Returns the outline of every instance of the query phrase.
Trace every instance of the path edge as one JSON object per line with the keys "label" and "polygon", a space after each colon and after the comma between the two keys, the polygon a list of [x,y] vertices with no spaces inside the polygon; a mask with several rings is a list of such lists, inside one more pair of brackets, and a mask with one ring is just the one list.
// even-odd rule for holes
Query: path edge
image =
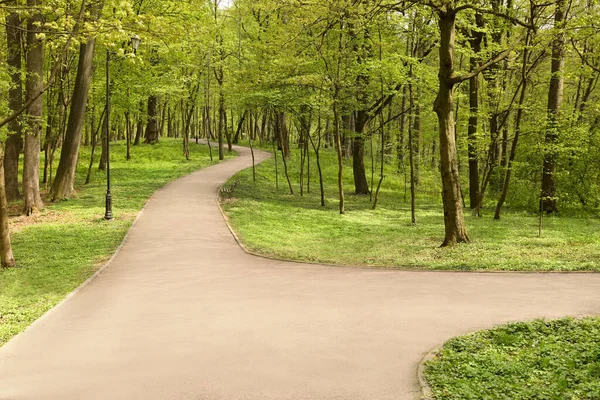
{"label": "path edge", "polygon": [[437,346],[425,354],[422,358],[418,365],[417,370],[417,376],[418,382],[420,389],[420,400],[434,400],[433,395],[433,391],[431,387],[427,381],[425,377],[425,373],[426,363],[434,359],[438,354],[443,346],[444,344]]}
{"label": "path edge", "polygon": [[[227,162],[227,160],[223,160],[209,166],[192,171],[186,174],[167,182],[162,186],[153,192],[144,204],[127,230],[123,238],[108,260],[89,277],[67,294],[57,303],[29,324],[24,330],[13,336],[10,339],[0,346],[0,350],[8,347],[11,343],[19,338],[34,326],[42,322],[46,319],[50,317],[53,312],[73,297],[80,292],[99,276],[111,265],[126,243],[130,235],[131,230],[133,229],[154,197],[167,186],[181,179],[183,179],[199,171]],[[237,154],[234,158],[241,156],[236,151]],[[111,223],[109,220],[107,223]]]}
{"label": "path edge", "polygon": [[[229,217],[223,209],[220,194],[222,189],[233,176],[233,174],[223,182],[218,188],[215,199],[218,208],[229,231],[238,245],[246,254],[263,259],[281,262],[285,262],[337,268],[347,268],[371,270],[381,270],[437,274],[441,273],[464,274],[495,274],[546,275],[591,275],[600,274],[600,271],[591,271],[587,270],[575,271],[539,271],[541,270],[525,271],[497,270],[462,270],[424,269],[405,267],[401,267],[378,265],[356,265],[336,264],[307,260],[288,259],[272,255],[265,254],[257,252],[248,248],[242,240],[232,225]],[[236,173],[252,167],[250,166],[236,172]],[[270,158],[270,156],[258,163],[259,164]]]}

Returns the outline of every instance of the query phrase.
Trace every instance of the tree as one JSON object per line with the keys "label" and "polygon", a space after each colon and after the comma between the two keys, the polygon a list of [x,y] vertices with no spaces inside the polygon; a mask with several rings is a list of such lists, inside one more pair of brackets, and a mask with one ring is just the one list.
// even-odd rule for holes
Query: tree
{"label": "tree", "polygon": [[[10,68],[11,86],[9,90],[9,107],[12,113],[19,112],[23,104],[23,100],[21,72],[21,59],[22,35],[21,31],[22,25],[20,15],[16,12],[11,12],[6,19],[7,53],[7,63]],[[19,199],[20,195],[18,185],[18,175],[19,155],[21,151],[22,143],[22,134],[21,121],[19,118],[15,118],[8,124],[9,134],[5,144],[4,164],[6,197],[8,201],[13,201]]]}
{"label": "tree", "polygon": [[555,31],[552,43],[552,56],[550,85],[548,91],[548,110],[547,125],[545,137],[545,148],[543,165],[541,210],[547,213],[553,213],[558,211],[556,197],[556,165],[558,156],[558,152],[557,148],[559,136],[560,124],[559,118],[563,101],[564,83],[565,45],[566,40],[564,28],[566,23],[568,6],[565,0],[557,0],[556,3],[554,17],[554,27]]}
{"label": "tree", "polygon": [[88,41],[80,44],[79,58],[77,72],[65,138],[62,148],[60,160],[55,180],[54,179],[50,193],[52,200],[71,197],[75,194],[74,183],[82,130],[83,127],[89,89],[92,77],[92,64],[95,46],[95,38],[89,38]]}
{"label": "tree", "polygon": [[[39,185],[40,141],[42,126],[43,100],[39,93],[43,91],[43,47],[42,42],[38,35],[41,31],[40,25],[44,17],[37,11],[27,21],[26,76],[26,98],[30,103],[27,109],[24,154],[23,183],[24,213],[28,216],[39,211],[44,206],[40,196]],[[38,0],[27,0],[27,6],[37,10],[42,3]]]}

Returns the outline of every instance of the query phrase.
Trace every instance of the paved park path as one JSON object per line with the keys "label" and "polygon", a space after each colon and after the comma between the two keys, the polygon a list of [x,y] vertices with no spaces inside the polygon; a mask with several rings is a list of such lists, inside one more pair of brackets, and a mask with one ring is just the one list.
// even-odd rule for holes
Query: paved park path
{"label": "paved park path", "polygon": [[154,195],[111,264],[97,278],[0,349],[0,400],[81,400],[413,400],[419,397],[416,375],[417,364],[426,352],[452,336],[504,322],[542,317],[580,316],[600,313],[600,274],[539,274],[415,272],[388,270],[334,267],[275,261],[247,255],[237,246],[216,205],[216,189],[233,173],[252,164],[248,149],[238,148],[240,157],[196,172],[169,184]]}

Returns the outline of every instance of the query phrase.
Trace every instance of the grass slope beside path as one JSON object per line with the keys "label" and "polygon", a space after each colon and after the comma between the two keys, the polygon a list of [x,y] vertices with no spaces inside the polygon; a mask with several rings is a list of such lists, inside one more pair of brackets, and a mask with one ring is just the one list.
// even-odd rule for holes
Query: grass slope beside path
{"label": "grass slope beside path", "polygon": [[425,376],[432,389],[434,400],[493,400],[500,399],[523,400],[569,400],[600,399],[600,318],[586,318],[581,320],[563,319],[550,321],[538,320],[531,322],[515,323],[450,339],[442,348],[436,357],[426,364]]}
{"label": "grass slope beside path", "polygon": [[[90,149],[83,147],[79,161],[76,182],[79,197],[54,204],[48,204],[46,209],[33,219],[21,216],[11,218],[11,227],[13,248],[19,268],[0,270],[0,345],[21,331],[58,302],[90,276],[108,260],[123,239],[135,217],[155,191],[174,179],[217,162],[218,156],[211,164],[207,146],[190,143],[191,160],[186,161],[182,154],[180,140],[161,139],[158,145],[141,145],[132,147],[132,160],[125,161],[125,145],[121,143],[111,143],[111,175],[114,221],[103,220],[106,188],[106,173],[99,171],[95,163],[90,185],[83,185],[89,163]],[[98,148],[95,159],[100,158]]]}
{"label": "grass slope beside path", "polygon": [[[377,210],[371,210],[370,196],[354,196],[351,160],[347,160],[344,169],[344,182],[346,202],[346,215],[338,214],[336,155],[332,151],[322,150],[322,162],[325,181],[326,207],[320,206],[318,177],[314,154],[311,152],[310,193],[305,188],[303,197],[299,195],[300,155],[295,148],[288,165],[295,194],[290,196],[279,152],[279,191],[275,186],[274,158],[270,159],[257,166],[257,183],[252,182],[252,169],[243,171],[234,176],[230,182],[238,181],[231,200],[227,199],[222,205],[232,225],[245,245],[251,250],[264,255],[297,260],[350,265],[370,265],[424,269],[459,270],[573,271],[580,270],[600,271],[600,221],[597,216],[554,216],[544,218],[542,236],[538,237],[538,214],[506,208],[501,221],[493,220],[494,193],[487,195],[490,200],[481,218],[473,216],[465,209],[467,227],[473,243],[440,249],[444,233],[439,175],[423,168],[417,195],[416,227],[410,224],[410,193],[405,188],[405,177],[387,165]],[[375,186],[379,178],[375,172]],[[367,175],[371,178],[368,164]]]}

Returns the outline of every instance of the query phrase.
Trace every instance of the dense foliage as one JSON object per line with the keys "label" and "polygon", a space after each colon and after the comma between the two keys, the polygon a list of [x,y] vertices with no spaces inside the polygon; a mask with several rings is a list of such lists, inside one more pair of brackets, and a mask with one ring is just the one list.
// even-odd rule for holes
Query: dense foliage
{"label": "dense foliage", "polygon": [[513,400],[548,399],[572,400],[600,398],[600,324],[599,318],[587,318],[582,320],[566,319],[548,321],[544,320],[511,324],[451,339],[442,348],[435,359],[427,363],[425,375],[433,390],[434,399],[480,400],[509,398]]}
{"label": "dense foliage", "polygon": [[[165,136],[181,138],[183,157],[189,158],[189,138],[204,137],[218,142],[218,156],[223,159],[223,147],[244,139],[271,144],[287,159],[295,143],[303,150],[302,160],[326,147],[337,149],[337,182],[338,212],[344,214],[344,191],[373,195],[373,208],[385,193],[386,176],[407,171],[411,197],[411,223],[418,223],[417,204],[424,176],[440,176],[445,246],[471,241],[463,216],[469,213],[499,219],[506,208],[597,217],[600,206],[600,113],[597,83],[600,76],[599,35],[596,23],[600,10],[597,0],[558,0],[547,2],[516,0],[429,0],[420,2],[385,0],[332,0],[313,2],[266,0],[163,0],[139,1],[13,0],[0,7],[7,22],[0,75],[4,77],[0,105],[4,142],[5,191],[9,202],[23,200],[23,213],[32,215],[43,208],[42,197],[55,201],[74,196],[73,177],[81,143],[103,145],[99,168],[104,168],[106,137],[126,139],[129,159],[139,142],[155,143]],[[368,184],[368,157],[374,158],[378,185]],[[109,123],[104,123],[107,64],[110,94]],[[352,171],[352,182],[343,182],[344,166]],[[18,159],[24,152],[24,174],[19,176]],[[10,266],[12,254],[3,251],[3,263]],[[3,248],[9,247],[7,229],[3,229]],[[142,39],[139,49],[133,49],[135,35]],[[301,164],[301,186],[305,185],[305,166]],[[36,171],[41,161],[44,167],[40,177]]]}

